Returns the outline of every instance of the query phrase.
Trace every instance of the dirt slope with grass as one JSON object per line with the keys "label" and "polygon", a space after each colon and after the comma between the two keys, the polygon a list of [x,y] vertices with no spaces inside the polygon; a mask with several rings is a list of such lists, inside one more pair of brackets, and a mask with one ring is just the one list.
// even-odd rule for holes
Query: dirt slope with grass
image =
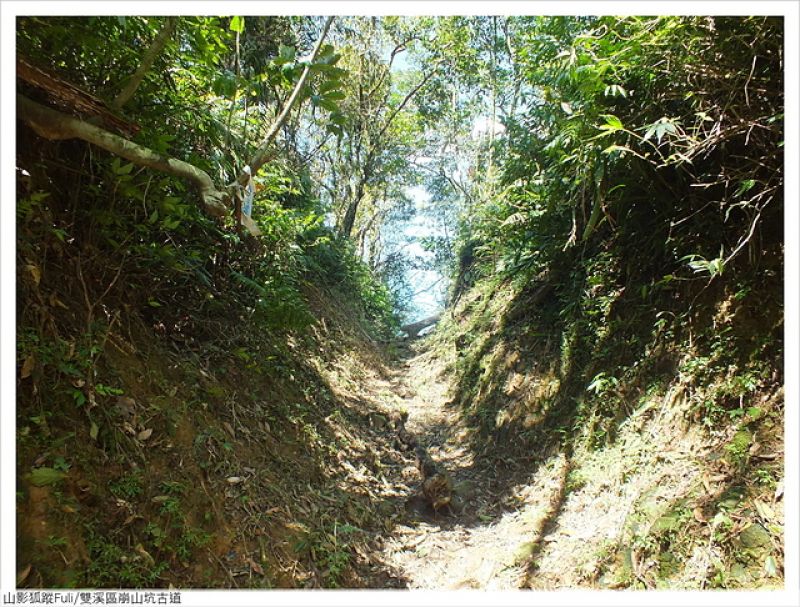
{"label": "dirt slope with grass", "polygon": [[[178,346],[136,317],[113,324],[96,345],[93,403],[76,401],[84,393],[82,380],[74,378],[60,408],[48,407],[37,398],[56,364],[65,376],[80,356],[65,343],[63,353],[50,343],[31,346],[20,366],[18,421],[18,583],[24,587],[203,587],[260,588],[283,587],[388,587],[402,585],[375,556],[374,531],[392,511],[393,492],[379,476],[382,457],[396,457],[390,432],[380,432],[371,425],[376,404],[359,387],[385,384],[385,354],[369,339],[356,311],[333,301],[348,301],[339,293],[308,288],[306,295],[317,320],[307,333],[275,342],[258,351],[239,350],[227,355]],[[81,313],[81,302],[68,302],[47,312],[63,327],[61,315]],[[46,275],[36,289],[50,289]]]}
{"label": "dirt slope with grass", "polygon": [[[565,383],[572,362],[551,326],[520,317],[520,305],[530,312],[532,300],[541,308],[551,306],[538,287],[531,292],[507,282],[475,287],[441,326],[422,353],[411,360],[410,375],[415,394],[405,402],[411,414],[409,423],[434,446],[434,453],[453,474],[459,496],[458,508],[441,517],[417,516],[404,523],[389,545],[389,560],[400,568],[413,587],[442,588],[769,588],[782,586],[783,542],[783,390],[779,382],[765,378],[739,399],[740,409],[709,424],[709,398],[737,378],[732,371],[704,385],[696,365],[697,352],[686,350],[677,357],[674,373],[655,365],[605,391]],[[723,303],[717,327],[736,317]],[[610,401],[615,405],[610,421],[601,405]]]}

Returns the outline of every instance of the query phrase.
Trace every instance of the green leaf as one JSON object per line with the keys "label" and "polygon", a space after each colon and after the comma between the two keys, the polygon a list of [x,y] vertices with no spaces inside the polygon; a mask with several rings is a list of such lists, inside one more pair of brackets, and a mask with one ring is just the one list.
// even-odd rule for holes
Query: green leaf
{"label": "green leaf", "polygon": [[235,16],[231,18],[230,26],[230,30],[234,31],[241,34],[244,30],[245,22],[245,18],[242,16]]}
{"label": "green leaf", "polygon": [[285,62],[291,62],[295,60],[296,54],[296,48],[284,45],[279,45],[279,58]]}
{"label": "green leaf", "polygon": [[752,418],[756,419],[760,417],[762,413],[762,409],[758,407],[749,407],[746,411],[748,416]]}
{"label": "green leaf", "polygon": [[756,185],[756,181],[752,179],[742,180],[739,185],[735,193],[735,196],[739,196],[745,193],[751,189]]}
{"label": "green leaf", "polygon": [[615,84],[613,84],[605,87],[604,95],[609,97],[620,96],[626,99],[628,95],[626,90],[622,86]]}
{"label": "green leaf", "polygon": [[624,126],[619,118],[611,114],[606,114],[601,116],[606,120],[605,124],[600,125],[599,129],[613,132],[615,131],[624,130]]}
{"label": "green leaf", "polygon": [[320,99],[318,103],[319,106],[329,111],[334,112],[338,110],[338,105],[334,102],[327,99]]}
{"label": "green leaf", "polygon": [[322,95],[335,91],[340,88],[341,84],[338,80],[332,79],[328,79],[321,84],[319,88],[319,93]]}
{"label": "green leaf", "polygon": [[311,71],[324,73],[334,80],[340,78],[346,74],[346,70],[331,65],[319,63],[314,63],[309,66]]}
{"label": "green leaf", "polygon": [[30,475],[30,480],[33,485],[39,487],[56,484],[61,481],[65,477],[64,473],[48,467],[41,467],[33,470]]}
{"label": "green leaf", "polygon": [[677,132],[676,122],[672,119],[663,116],[662,118],[648,126],[645,134],[642,140],[647,141],[655,135],[660,145],[662,139],[665,134],[676,134]]}
{"label": "green leaf", "polygon": [[99,429],[98,425],[93,421],[91,422],[90,431],[90,436],[93,440],[97,440]]}
{"label": "green leaf", "polygon": [[86,397],[82,390],[77,389],[72,391],[72,396],[77,406],[83,406],[86,402]]}
{"label": "green leaf", "polygon": [[616,145],[617,144],[609,146],[602,151],[603,154],[610,154],[614,152],[629,152],[633,151],[627,146]]}
{"label": "green leaf", "polygon": [[561,102],[560,106],[561,106],[562,110],[569,115],[572,115],[574,112],[570,104],[566,102]]}

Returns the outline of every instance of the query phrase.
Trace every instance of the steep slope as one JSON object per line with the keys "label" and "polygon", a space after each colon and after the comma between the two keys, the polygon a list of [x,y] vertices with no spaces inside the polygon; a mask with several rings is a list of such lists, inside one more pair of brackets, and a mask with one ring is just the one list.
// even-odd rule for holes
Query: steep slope
{"label": "steep slope", "polygon": [[[475,468],[495,471],[493,493],[508,511],[488,525],[490,541],[475,550],[486,566],[469,583],[503,587],[502,579],[521,565],[527,570],[521,585],[543,589],[568,587],[721,588],[780,587],[783,551],[783,399],[781,358],[772,347],[780,321],[779,309],[721,295],[712,315],[665,336],[658,327],[638,326],[648,346],[637,356],[630,358],[631,340],[615,339],[600,349],[585,335],[568,335],[558,287],[546,280],[522,288],[510,281],[484,280],[464,295],[438,333],[428,355],[446,363],[440,377],[451,380],[450,416],[460,415],[465,423],[460,445]],[[718,338],[709,357],[697,343],[714,335]],[[514,544],[516,548],[493,557],[489,547]],[[633,328],[638,320],[631,314],[622,323]],[[727,357],[744,350],[746,354],[734,363]],[[729,337],[725,351],[719,344],[720,335]]]}
{"label": "steep slope", "polygon": [[21,268],[22,292],[41,302],[22,316],[41,319],[45,328],[22,324],[19,353],[17,561],[23,587],[282,587],[391,586],[398,583],[372,555],[370,529],[384,524],[374,501],[382,499],[382,487],[375,474],[383,451],[390,451],[391,433],[374,431],[369,423],[376,405],[352,387],[385,382],[385,358],[369,336],[357,301],[333,287],[304,286],[304,296],[315,321],[306,329],[274,336],[271,341],[235,339],[239,332],[264,335],[261,323],[247,320],[222,325],[233,340],[226,350],[219,340],[202,340],[189,328],[169,334],[114,295],[103,301],[102,314],[110,320],[92,342],[80,331],[85,303],[63,291],[65,276],[52,264],[33,280],[32,271],[45,265],[29,256],[28,270]]}

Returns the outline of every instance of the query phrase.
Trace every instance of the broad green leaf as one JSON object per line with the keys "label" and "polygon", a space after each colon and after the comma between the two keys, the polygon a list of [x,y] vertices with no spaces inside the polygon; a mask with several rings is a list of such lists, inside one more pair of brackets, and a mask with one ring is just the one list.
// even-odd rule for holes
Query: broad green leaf
{"label": "broad green leaf", "polygon": [[231,18],[230,26],[230,30],[234,31],[241,34],[244,30],[245,22],[245,18],[242,16],[235,16]]}
{"label": "broad green leaf", "polygon": [[334,112],[338,110],[339,106],[334,102],[326,98],[319,100],[318,105],[323,108],[329,111]]}
{"label": "broad green leaf", "polygon": [[324,95],[333,91],[335,91],[341,87],[341,82],[333,79],[328,79],[321,84],[319,88],[319,93]]}
{"label": "broad green leaf", "polygon": [[606,114],[602,116],[607,122],[599,127],[601,130],[614,131],[624,130],[624,126],[619,118],[611,114]]}
{"label": "broad green leaf", "polygon": [[32,484],[38,487],[55,484],[63,480],[65,474],[52,468],[46,467],[42,467],[31,470],[30,479]]}

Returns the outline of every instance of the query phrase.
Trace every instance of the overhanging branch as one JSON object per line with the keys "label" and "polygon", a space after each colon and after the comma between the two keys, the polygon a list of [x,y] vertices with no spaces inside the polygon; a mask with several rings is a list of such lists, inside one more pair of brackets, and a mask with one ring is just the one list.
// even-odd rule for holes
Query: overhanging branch
{"label": "overhanging branch", "polygon": [[216,216],[224,216],[228,210],[225,201],[227,197],[225,193],[217,189],[213,181],[206,172],[186,162],[159,154],[150,149],[79,119],[39,104],[19,94],[17,98],[18,116],[29,125],[39,135],[50,140],[68,139],[75,138],[84,140],[138,165],[154,169],[192,182],[198,188],[207,213]]}

